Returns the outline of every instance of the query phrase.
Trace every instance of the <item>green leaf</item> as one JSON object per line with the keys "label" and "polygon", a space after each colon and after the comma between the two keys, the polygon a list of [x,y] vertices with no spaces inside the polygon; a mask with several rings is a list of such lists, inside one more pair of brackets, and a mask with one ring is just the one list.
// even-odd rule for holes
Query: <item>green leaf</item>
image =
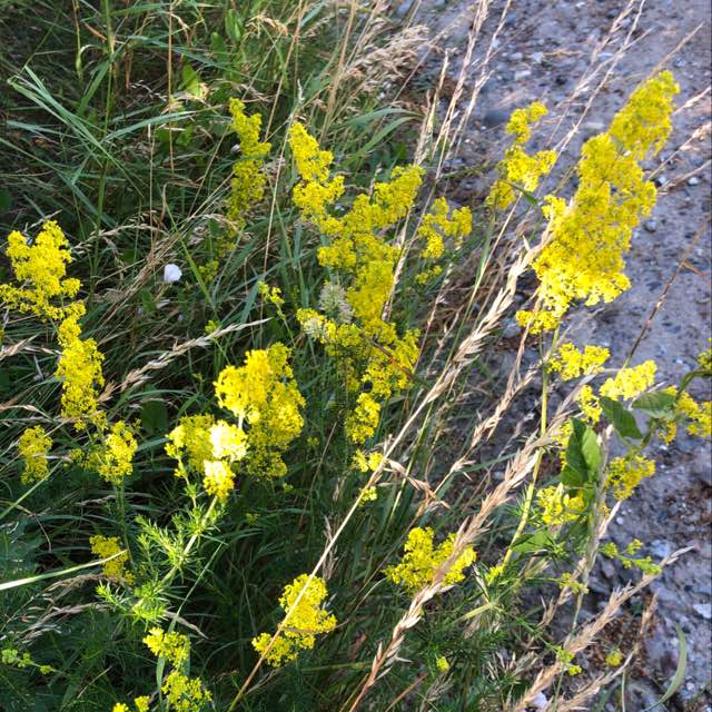
{"label": "green leaf", "polygon": [[599,471],[601,465],[602,457],[596,433],[580,419],[572,418],[573,430],[568,442],[566,454],[566,465],[562,474],[572,481],[576,480],[577,484],[571,486],[580,486],[585,482],[595,478]]}
{"label": "green leaf", "polygon": [[650,712],[658,708],[664,703],[672,697],[684,682],[687,664],[687,640],[680,626],[676,624],[675,626],[678,638],[678,662],[676,670],[667,689],[661,698],[654,704],[643,711]]}
{"label": "green leaf", "polygon": [[566,487],[579,488],[583,486],[587,479],[587,473],[579,471],[568,465],[564,465],[560,474],[560,480]]}
{"label": "green leaf", "polygon": [[182,82],[184,91],[185,91],[193,96],[201,96],[201,82],[200,75],[187,63],[183,65],[182,72]]}
{"label": "green leaf", "polygon": [[550,549],[555,546],[555,542],[550,535],[545,529],[540,529],[533,532],[531,535],[527,536],[514,545],[513,550],[519,552],[525,553],[530,552],[540,551],[544,549]]}
{"label": "green leaf", "polygon": [[632,403],[633,407],[653,417],[660,418],[672,418],[674,415],[674,405],[676,398],[675,394],[658,391],[656,392],[643,394]]}
{"label": "green leaf", "polygon": [[620,402],[604,396],[600,400],[601,406],[606,418],[613,426],[620,436],[625,438],[642,439],[643,436],[638,427],[635,418]]}

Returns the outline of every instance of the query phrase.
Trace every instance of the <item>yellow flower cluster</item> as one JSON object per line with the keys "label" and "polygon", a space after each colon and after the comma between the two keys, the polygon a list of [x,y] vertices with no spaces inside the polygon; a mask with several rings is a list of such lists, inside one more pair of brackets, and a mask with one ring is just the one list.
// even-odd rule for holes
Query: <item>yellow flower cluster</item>
{"label": "yellow flower cluster", "polygon": [[137,449],[137,443],[130,426],[120,419],[112,425],[108,433],[104,437],[102,443],[95,447],[91,448],[87,456],[80,460],[85,468],[96,472],[107,482],[114,485],[120,485],[126,477],[130,476],[133,470],[132,463],[134,455]]}
{"label": "yellow flower cluster", "polygon": [[43,319],[60,320],[64,315],[64,308],[52,301],[75,297],[81,287],[78,279],[66,277],[66,267],[71,261],[68,241],[56,221],[46,221],[32,244],[18,231],[13,231],[8,237],[8,246],[6,252],[16,279],[21,285],[0,284],[0,300],[10,308],[25,313],[31,313]]}
{"label": "yellow flower cluster", "polygon": [[140,696],[133,699],[133,710],[126,703],[117,703],[112,707],[112,712],[149,712],[150,706],[150,696]]}
{"label": "yellow flower cluster", "polygon": [[257,114],[246,116],[245,105],[240,99],[230,99],[229,107],[232,117],[232,127],[239,139],[240,157],[233,166],[233,174],[228,211],[228,217],[235,225],[237,231],[243,229],[245,224],[245,215],[251,206],[263,199],[266,178],[262,169],[264,159],[272,148],[270,143],[260,141],[261,116]]}
{"label": "yellow flower cluster", "polygon": [[299,390],[288,362],[290,351],[283,343],[276,343],[264,350],[254,350],[247,353],[244,367],[228,366],[221,371],[215,384],[215,391],[219,405],[227,409],[242,422],[249,423],[247,469],[251,475],[268,477],[280,477],[286,475],[286,467],[280,455],[299,434],[303,426],[301,411],[304,405],[304,399]]}
{"label": "yellow flower cluster", "polygon": [[682,391],[679,395],[676,402],[676,408],[678,412],[685,416],[689,421],[687,428],[689,434],[702,438],[712,438],[712,401],[697,402],[686,391]]}
{"label": "yellow flower cluster", "polygon": [[128,552],[122,549],[118,537],[105,537],[102,535],[96,535],[91,537],[89,541],[92,552],[103,559],[118,554],[118,556],[103,564],[103,574],[110,580],[129,584],[133,583],[134,577],[132,573],[125,568],[129,560],[129,556]]}
{"label": "yellow flower cluster", "polygon": [[631,285],[623,270],[625,266],[623,257],[629,249],[632,233],[642,217],[650,213],[656,198],[655,185],[646,180],[638,162],[650,151],[659,149],[669,133],[672,98],[679,90],[670,72],[664,72],[638,87],[627,104],[614,118],[609,131],[589,139],[584,145],[578,168],[579,180],[577,190],[570,202],[548,195],[544,212],[549,222],[547,233],[548,239],[533,266],[539,282],[539,308],[534,311],[521,311],[516,315],[519,323],[537,333],[555,328],[574,301],[583,300],[588,305],[611,301]]}
{"label": "yellow flower cluster", "polygon": [[514,137],[514,144],[505,152],[505,156],[497,167],[500,177],[493,185],[485,203],[495,209],[505,209],[516,199],[514,187],[518,187],[529,193],[535,191],[541,178],[550,171],[556,160],[556,153],[551,150],[544,150],[529,156],[524,147],[531,137],[531,126],[548,113],[546,107],[540,102],[534,102],[527,107],[516,109],[510,117],[505,131]]}
{"label": "yellow flower cluster", "polygon": [[[383,233],[407,215],[413,205],[422,181],[422,168],[415,166],[397,167],[392,172],[390,181],[375,184],[372,195],[361,194],[354,199],[351,208],[341,218],[330,214],[329,209],[344,192],[343,176],[329,177],[334,154],[320,149],[316,141],[298,122],[290,130],[289,139],[300,180],[293,190],[293,199],[303,218],[331,240],[317,251],[320,264],[338,275],[339,283],[328,283],[322,293],[322,305],[328,316],[313,309],[300,309],[297,315],[304,331],[324,344],[329,355],[343,362],[348,392],[353,396],[353,406],[346,420],[347,435],[355,443],[363,443],[374,434],[379,422],[382,403],[409,383],[418,354],[417,333],[411,330],[400,337],[394,324],[383,320],[383,312],[394,286],[394,276],[399,250],[384,239]],[[444,231],[455,237],[465,230],[468,219],[465,210],[447,217],[448,208],[439,203],[446,213],[432,216],[430,227],[433,232]],[[432,241],[431,254],[437,254],[438,246]]]}
{"label": "yellow flower cluster", "polygon": [[608,348],[592,345],[585,345],[583,352],[578,350],[573,344],[568,342],[561,344],[556,353],[550,360],[548,365],[551,371],[558,372],[563,380],[570,380],[585,375],[593,375],[601,372],[603,366],[610,356]]}
{"label": "yellow flower cluster", "polygon": [[[337,622],[335,617],[323,608],[323,603],[327,597],[327,587],[322,578],[314,577],[310,582],[308,574],[303,574],[286,586],[279,601],[281,607],[286,613],[282,628],[271,647],[272,635],[263,633],[252,639],[253,648],[271,665],[276,667],[296,659],[300,651],[314,648],[317,635],[328,633],[336,627]],[[301,598],[296,602],[301,593]]]}
{"label": "yellow flower cluster", "polygon": [[103,420],[98,410],[97,395],[104,382],[101,367],[103,357],[93,339],[81,339],[79,320],[85,313],[85,307],[79,299],[64,305],[61,300],[75,298],[81,286],[78,279],[66,277],[66,267],[72,261],[66,236],[55,221],[46,221],[32,244],[19,232],[12,232],[8,237],[7,253],[18,285],[0,284],[0,299],[10,307],[24,313],[32,313],[41,319],[58,322],[58,339],[62,350],[55,374],[62,383],[61,410],[63,416],[74,421],[77,430],[85,429],[87,422],[94,422],[101,427]]}
{"label": "yellow flower cluster", "polygon": [[[434,581],[437,572],[454,551],[455,534],[451,534],[438,546],[434,547],[434,531],[430,528],[413,528],[409,533],[404,548],[404,554],[399,564],[385,568],[384,572],[390,581],[404,588],[408,593],[413,594]],[[476,554],[472,547],[468,546],[449,568],[442,580],[445,585],[453,585],[465,580],[464,570],[475,562]]]}
{"label": "yellow flower cluster", "polygon": [[655,462],[635,453],[630,453],[624,457],[613,458],[608,465],[607,480],[607,485],[611,487],[615,497],[619,500],[624,500],[630,497],[635,489],[642,480],[653,475],[655,471]]}
{"label": "yellow flower cluster", "polygon": [[173,632],[166,633],[159,627],[153,627],[143,639],[144,643],[156,657],[163,657],[174,666],[180,666],[187,662],[190,654],[190,642],[188,637],[179,633]]}
{"label": "yellow flower cluster", "polygon": [[43,427],[38,425],[24,430],[18,441],[18,448],[19,454],[23,461],[23,471],[21,477],[21,483],[26,484],[41,481],[49,475],[48,454],[52,446],[52,440]]}
{"label": "yellow flower cluster", "polygon": [[612,542],[607,542],[601,545],[600,552],[604,556],[618,560],[625,569],[635,568],[639,569],[642,573],[652,575],[658,575],[662,570],[661,566],[653,562],[650,556],[636,558],[635,554],[639,551],[643,543],[635,539],[628,544],[623,552],[619,550],[618,546]]}
{"label": "yellow flower cluster", "polygon": [[578,396],[578,400],[579,406],[584,417],[589,423],[594,424],[599,422],[602,415],[602,410],[598,396],[594,392],[592,387],[588,385],[584,385],[580,390]]}
{"label": "yellow flower cluster", "polygon": [[436,263],[442,258],[445,251],[445,243],[446,239],[451,241],[456,249],[461,245],[463,239],[469,235],[472,230],[472,214],[470,209],[466,207],[452,210],[444,197],[440,197],[434,201],[429,210],[424,216],[422,222],[417,231],[417,238],[424,243],[420,256],[425,262],[433,265],[417,276],[416,281],[422,284],[439,275],[442,271],[442,266]]}
{"label": "yellow flower cluster", "polygon": [[615,376],[606,380],[601,386],[599,390],[600,395],[613,399],[621,398],[628,400],[636,397],[653,385],[657,368],[655,362],[650,359],[635,367],[621,368]]}
{"label": "yellow flower cluster", "polygon": [[619,142],[623,149],[639,160],[643,160],[649,152],[656,154],[662,149],[672,129],[671,116],[674,108],[672,99],[680,91],[671,71],[664,71],[645,82],[634,91],[624,108],[614,117],[609,130],[610,135]]}
{"label": "yellow flower cluster", "polygon": [[231,464],[246,457],[247,451],[247,436],[241,427],[213,417],[211,414],[188,416],[181,419],[178,424],[168,435],[165,448],[168,455],[178,460],[178,466],[175,471],[175,475],[187,479],[190,470],[203,474],[203,488],[211,495],[215,496],[221,501],[225,501],[234,487],[234,474]]}
{"label": "yellow flower cluster", "polygon": [[562,485],[553,485],[542,489],[537,494],[537,500],[541,513],[542,521],[549,526],[560,526],[566,523],[576,521],[587,508],[583,497],[581,493],[573,495],[566,494]]}
{"label": "yellow flower cluster", "polygon": [[78,318],[84,314],[83,304],[75,303],[75,308],[59,325],[58,338],[62,351],[58,363],[55,375],[62,383],[61,410],[63,416],[74,421],[76,430],[85,429],[87,420],[101,426],[104,422],[98,406],[98,394],[104,383],[102,368],[103,357],[94,339],[82,339]]}
{"label": "yellow flower cluster", "polygon": [[170,712],[197,712],[205,707],[212,699],[211,693],[206,689],[200,679],[190,677],[184,673],[189,661],[190,643],[188,636],[173,632],[166,633],[161,629],[157,627],[152,629],[143,641],[155,656],[164,658],[173,668],[163,679],[161,690],[168,704],[166,709]]}
{"label": "yellow flower cluster", "polygon": [[190,471],[202,473],[205,491],[223,502],[235,486],[234,463],[244,460],[247,472],[255,476],[280,477],[287,473],[281,455],[301,431],[303,424],[301,412],[304,402],[288,363],[289,349],[281,343],[277,343],[265,350],[254,350],[247,353],[244,366],[227,366],[221,371],[214,385],[218,403],[237,417],[238,423],[234,424],[207,414],[185,416],[169,434],[165,448],[168,455],[178,460],[175,475],[187,479]]}

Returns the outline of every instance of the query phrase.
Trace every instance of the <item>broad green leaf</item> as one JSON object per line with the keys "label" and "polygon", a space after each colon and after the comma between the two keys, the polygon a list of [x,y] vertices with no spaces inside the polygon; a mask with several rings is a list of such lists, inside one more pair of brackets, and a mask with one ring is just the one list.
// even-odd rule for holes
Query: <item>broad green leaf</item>
{"label": "broad green leaf", "polygon": [[567,468],[574,471],[584,482],[596,477],[601,465],[602,457],[596,433],[580,419],[572,418],[573,430],[568,442],[566,454],[566,468],[567,476],[573,479],[573,475]]}
{"label": "broad green leaf", "polygon": [[671,393],[667,393],[660,391],[643,394],[632,403],[633,407],[653,417],[660,418],[672,418],[674,414],[674,405],[676,397]]}
{"label": "broad green leaf", "polygon": [[642,439],[643,436],[638,427],[634,417],[620,402],[604,396],[600,400],[602,409],[607,419],[613,426],[620,436],[625,438]]}

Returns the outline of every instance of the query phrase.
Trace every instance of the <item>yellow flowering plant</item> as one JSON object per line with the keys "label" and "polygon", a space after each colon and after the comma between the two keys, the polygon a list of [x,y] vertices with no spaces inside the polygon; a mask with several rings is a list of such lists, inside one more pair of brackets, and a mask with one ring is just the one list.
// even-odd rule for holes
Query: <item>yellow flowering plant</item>
{"label": "yellow flowering plant", "polygon": [[[78,88],[92,87],[75,101],[71,83],[57,87],[45,73],[30,74],[47,53],[37,52],[8,85],[34,97],[34,75],[47,82],[40,97],[62,96],[58,125],[45,125],[33,111],[32,149],[22,152],[11,207],[0,187],[0,218],[7,221],[0,272],[0,450],[7,465],[0,519],[1,706],[63,710],[70,700],[91,712],[195,712],[253,710],[389,709],[410,704],[458,709],[528,709],[543,679],[552,705],[566,707],[583,689],[585,648],[637,589],[662,571],[642,542],[614,545],[605,532],[622,505],[633,507],[655,475],[654,451],[678,437],[710,437],[711,409],[700,383],[712,374],[710,351],[681,381],[665,382],[665,365],[581,340],[578,308],[611,302],[630,286],[625,267],[634,231],[658,197],[646,167],[669,135],[678,85],[667,71],[642,82],[603,132],[586,140],[575,168],[559,150],[560,109],[535,101],[515,110],[503,130],[506,146],[486,188],[487,159],[457,169],[467,113],[434,100],[417,132],[418,112],[378,98],[394,84],[387,68],[416,56],[422,35],[387,37],[385,18],[360,5],[335,16],[331,4],[252,3],[238,9],[208,0],[119,10],[77,5]],[[580,617],[600,554],[636,580],[584,623]],[[608,646],[607,666],[629,675],[629,657]],[[37,175],[53,188],[23,203]],[[571,167],[576,182],[540,199]],[[51,142],[52,160],[35,161],[41,138]],[[13,139],[31,124],[12,117]],[[36,214],[57,216],[29,230]],[[542,144],[544,123],[558,149]],[[85,58],[103,57],[98,74]],[[67,57],[54,40],[50,57]]]}

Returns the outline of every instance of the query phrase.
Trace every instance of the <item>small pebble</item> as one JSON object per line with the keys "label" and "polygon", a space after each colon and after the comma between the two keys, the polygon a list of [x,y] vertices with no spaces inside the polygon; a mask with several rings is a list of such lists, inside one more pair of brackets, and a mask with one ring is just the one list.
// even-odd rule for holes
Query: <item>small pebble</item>
{"label": "small pebble", "polygon": [[176,264],[170,263],[164,266],[163,277],[163,281],[167,283],[172,283],[177,282],[181,279],[182,271]]}
{"label": "small pebble", "polygon": [[694,604],[693,607],[696,612],[702,617],[706,620],[712,620],[712,603],[706,603],[702,604]]}
{"label": "small pebble", "polygon": [[514,77],[514,81],[518,81],[529,78],[532,75],[531,70],[524,69],[515,72]]}
{"label": "small pebble", "polygon": [[657,224],[655,220],[653,219],[645,221],[644,226],[645,230],[648,232],[652,233],[656,232],[657,228]]}
{"label": "small pebble", "polygon": [[699,177],[695,175],[696,176],[691,176],[687,181],[687,185],[691,186],[695,186],[699,184],[700,183],[700,179]]}

